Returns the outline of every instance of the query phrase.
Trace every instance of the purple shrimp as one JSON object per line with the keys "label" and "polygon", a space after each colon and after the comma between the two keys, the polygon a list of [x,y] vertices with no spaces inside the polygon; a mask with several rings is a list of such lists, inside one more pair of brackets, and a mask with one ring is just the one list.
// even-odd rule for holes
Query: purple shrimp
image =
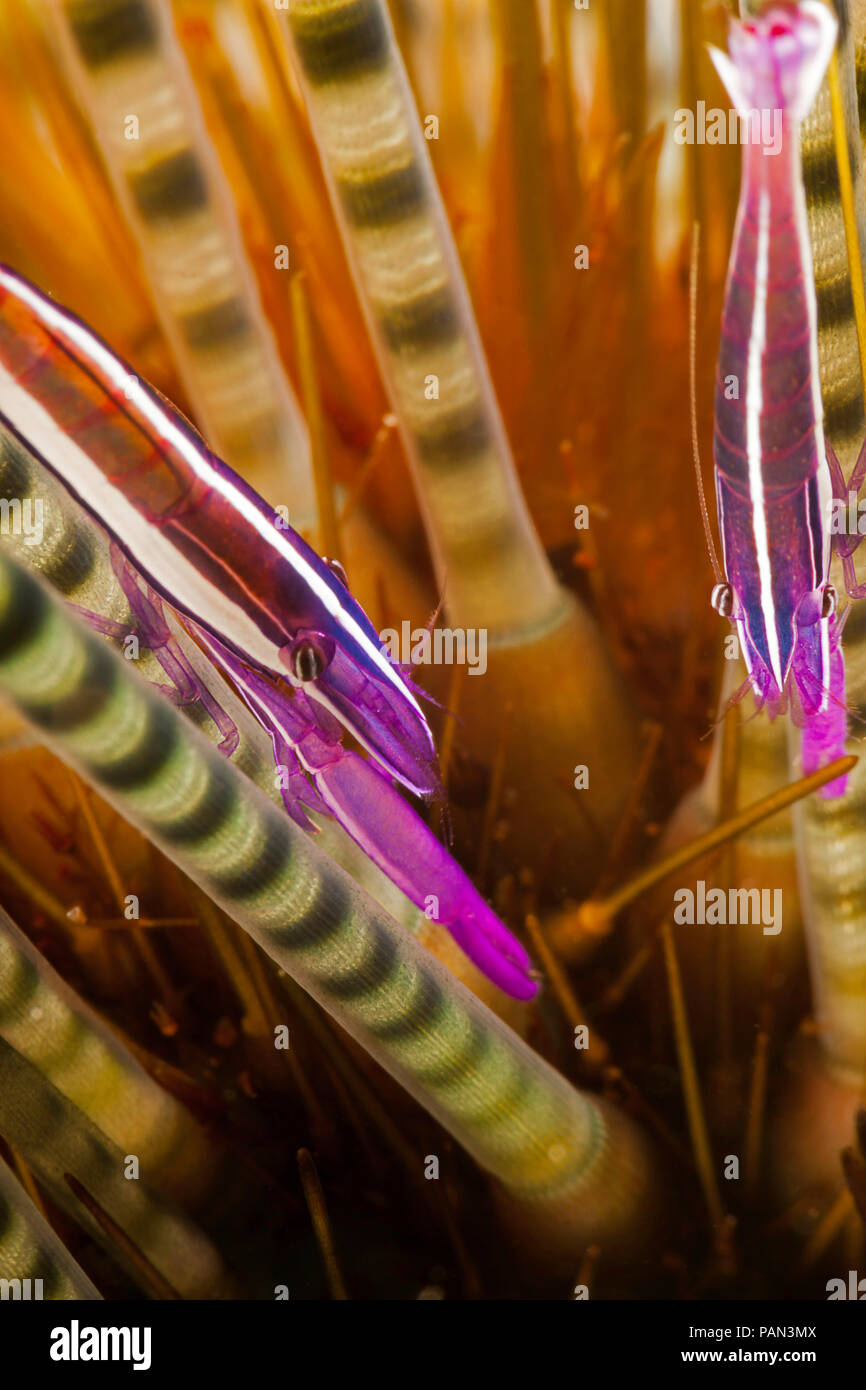
{"label": "purple shrimp", "polygon": [[[813,104],[833,52],[837,20],[823,4],[805,0],[798,4],[779,3],[750,22],[731,21],[728,55],[711,49],[713,61],[741,118],[743,133],[741,193],[728,271],[715,390],[714,457],[718,512],[725,572],[713,592],[713,606],[738,629],[751,687],[772,718],[788,709],[802,730],[803,769],[808,773],[843,754],[847,729],[844,671],[835,590],[829,581],[834,493],[842,487],[841,472],[825,441],[818,357],[816,299],[801,169],[799,127]],[[842,795],[846,779],[840,778],[821,789],[826,797]],[[850,484],[858,486],[859,462]]]}
{"label": "purple shrimp", "polygon": [[[368,618],[350,593],[340,572],[323,560],[235,473],[212,454],[174,408],[136,376],[86,325],[13,272],[0,266],[0,422],[53,473],[109,535],[121,566],[115,565],[134,610],[154,635],[154,647],[168,671],[167,630],[156,609],[163,601],[187,617],[218,667],[229,674],[273,742],[277,763],[287,773],[281,789],[288,813],[305,829],[316,829],[303,808],[334,815],[365,852],[420,907],[445,926],[472,961],[500,987],[517,998],[530,999],[537,990],[527,953],[492,911],[456,862],[392,784],[392,777],[421,797],[440,791],[436,753],[429,728],[402,671],[391,662]],[[341,746],[345,729],[367,750],[378,766]],[[223,747],[230,752],[231,736],[222,721]],[[138,575],[153,592],[142,595]]]}

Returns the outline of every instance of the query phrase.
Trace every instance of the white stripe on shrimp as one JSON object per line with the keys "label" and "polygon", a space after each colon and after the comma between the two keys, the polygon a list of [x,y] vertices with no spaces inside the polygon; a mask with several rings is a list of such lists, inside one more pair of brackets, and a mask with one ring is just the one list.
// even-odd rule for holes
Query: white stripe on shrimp
{"label": "white stripe on shrimp", "polygon": [[784,684],[776,625],[766,519],[762,460],[761,418],[763,405],[763,386],[762,375],[767,326],[767,298],[769,267],[769,236],[770,202],[768,193],[763,189],[759,200],[757,257],[755,271],[755,294],[748,354],[746,393],[747,453],[754,536],[759,573],[762,612],[773,674],[780,692]]}

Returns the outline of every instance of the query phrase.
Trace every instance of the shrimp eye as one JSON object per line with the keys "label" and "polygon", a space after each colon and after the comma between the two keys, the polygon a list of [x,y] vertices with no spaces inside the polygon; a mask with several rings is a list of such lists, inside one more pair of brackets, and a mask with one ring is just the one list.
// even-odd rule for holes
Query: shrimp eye
{"label": "shrimp eye", "polygon": [[827,584],[824,589],[822,599],[821,615],[822,619],[828,619],[835,613],[837,604],[837,592],[835,588],[832,584]]}
{"label": "shrimp eye", "polygon": [[734,602],[734,596],[732,587],[729,583],[725,582],[716,585],[712,591],[711,600],[712,607],[723,617],[730,618],[733,612]]}
{"label": "shrimp eye", "polygon": [[304,637],[295,644],[291,652],[291,669],[296,678],[303,683],[315,681],[329,665],[330,657],[322,642],[313,637]]}

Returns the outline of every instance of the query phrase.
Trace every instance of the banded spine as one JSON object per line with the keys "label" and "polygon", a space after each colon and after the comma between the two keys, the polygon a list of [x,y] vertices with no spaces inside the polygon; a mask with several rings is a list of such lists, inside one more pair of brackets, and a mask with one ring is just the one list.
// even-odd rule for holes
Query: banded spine
{"label": "banded spine", "polygon": [[[220,1164],[219,1152],[178,1101],[161,1089],[105,1027],[84,1007],[4,912],[0,911],[0,1038],[39,1071],[45,1083],[86,1115],[93,1125],[126,1152],[135,1153],[152,1181],[176,1199],[206,1208],[229,1176],[229,1164]],[[4,1098],[0,1096],[0,1129],[3,1133]]]}
{"label": "banded spine", "polygon": [[247,259],[232,194],[205,126],[185,57],[174,33],[170,7],[164,0],[53,0],[51,13],[83,107],[90,120],[119,202],[141,253],[160,318],[202,429],[216,451],[263,492],[279,496],[287,487],[297,530],[315,523],[315,509],[306,426],[275,345]]}
{"label": "banded spine", "polygon": [[428,524],[428,532],[454,620],[481,623],[498,633],[548,627],[562,615],[562,598],[525,506],[451,234],[385,3],[380,0],[292,0],[287,10],[288,31],[303,79],[309,112],[381,364],[403,430]]}
{"label": "banded spine", "polygon": [[[136,1153],[153,1185],[192,1213],[223,1249],[233,1248],[251,1218],[242,1169],[226,1164],[212,1138],[206,1139],[182,1107],[165,1094],[109,1035],[106,1043],[100,1028],[31,948],[27,959],[5,938],[0,918],[0,1033],[32,1066],[32,1085],[53,1087],[71,1108],[59,1111],[58,1125],[76,1126],[82,1116],[125,1153]],[[43,510],[42,537],[33,544],[16,535],[4,535],[0,549],[24,556],[60,596],[116,625],[120,633],[135,631],[136,624],[111,566],[106,537],[15,439],[0,431],[0,495]],[[272,749],[266,735],[169,615],[173,633],[202,683],[214,694],[235,722],[240,736],[233,764],[268,792],[282,812],[282,802],[274,782]],[[332,821],[326,821],[318,838],[322,847],[364,882],[407,924],[417,917],[417,911]],[[182,705],[183,716],[216,744],[221,735],[199,702]],[[165,683],[165,674],[153,653],[142,648],[135,667],[148,681]],[[243,1248],[250,1256],[234,1262],[239,1277],[259,1277],[254,1265],[256,1253],[245,1238]],[[100,1166],[88,1188],[100,1200]],[[4,1092],[0,1088],[0,1134],[4,1133]],[[43,1139],[50,1150],[55,1136],[47,1129]],[[123,635],[107,640],[121,650]]]}
{"label": "banded spine", "polygon": [[[0,1280],[29,1282],[29,1288],[16,1290],[10,1297],[39,1298],[48,1301],[101,1300],[100,1293],[66,1249],[7,1166],[0,1159]],[[35,1292],[37,1280],[42,1282],[40,1290]]]}
{"label": "banded spine", "polygon": [[104,1213],[125,1233],[163,1279],[183,1298],[226,1298],[238,1295],[237,1282],[229,1275],[217,1249],[197,1225],[151,1181],[145,1169],[135,1182],[125,1177],[127,1151],[110,1139],[90,1118],[47,1081],[42,1072],[0,1036],[0,1088],[3,1136],[23,1153],[43,1189],[125,1267],[137,1282],[144,1282],[132,1259],[112,1240],[74,1194],[66,1179],[68,1173],[96,1200]]}
{"label": "banded spine", "polygon": [[[559,799],[556,830],[576,848],[553,880],[544,871],[549,892],[581,895],[590,889],[595,851],[588,840],[593,822],[604,834],[613,833],[625,804],[638,752],[638,727],[628,696],[593,617],[556,580],[523,497],[448,220],[385,0],[289,0],[278,18],[305,95],[311,125],[378,360],[405,442],[444,602],[453,624],[486,629],[490,658],[484,691],[463,687],[461,713],[481,761],[492,765],[503,724],[490,711],[514,710],[509,727],[509,785],[515,794],[509,821],[526,865],[546,863],[551,832],[549,819],[538,813],[537,787],[553,785],[576,747],[592,748],[603,775],[594,777],[583,808]],[[537,701],[537,672],[555,671],[550,700]]]}
{"label": "banded spine", "polygon": [[432,1113],[507,1190],[571,1239],[625,1239],[629,1217],[649,1197],[650,1177],[641,1139],[620,1112],[576,1091],[428,955],[410,934],[396,926],[279,811],[96,637],[75,620],[5,548],[0,548],[0,687],[64,758],[80,768],[119,812],[138,825]]}
{"label": "banded spine", "polygon": [[849,14],[854,52],[855,72],[858,110],[858,121],[861,144],[866,155],[866,0],[847,0],[847,9]]}

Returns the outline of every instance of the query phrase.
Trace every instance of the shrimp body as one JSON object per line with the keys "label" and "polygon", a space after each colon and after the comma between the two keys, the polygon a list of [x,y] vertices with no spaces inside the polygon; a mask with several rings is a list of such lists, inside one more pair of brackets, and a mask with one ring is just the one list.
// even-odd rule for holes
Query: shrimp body
{"label": "shrimp body", "polygon": [[[287,808],[300,824],[314,829],[298,803],[335,815],[358,843],[420,907],[436,899],[439,918],[479,966],[508,991],[527,998],[535,992],[528,957],[424,823],[392,786],[391,776],[418,795],[430,796],[439,790],[438,764],[430,728],[400,669],[390,661],[372,624],[339,575],[205,444],[173,406],[143,382],[85,324],[8,268],[0,267],[0,423],[51,471],[103,529],[157,596],[190,619],[215,662],[238,686],[250,708],[271,736],[279,765],[288,767]],[[378,768],[341,746],[344,729],[369,751]],[[124,584],[132,603],[134,585]]]}
{"label": "shrimp body", "polygon": [[437,787],[435,751],[426,721],[404,680],[384,653],[372,624],[336,574],[231,469],[209,451],[183,418],[130,370],[89,328],[10,270],[0,267],[0,418],[113,536],[128,559],[165,598],[254,669],[304,689],[305,694],[330,712],[401,782],[417,794],[430,795]]}
{"label": "shrimp body", "polygon": [[799,125],[811,106],[830,58],[837,23],[825,6],[805,0],[800,5],[775,5],[756,21],[731,23],[730,57],[713,50],[713,59],[745,124],[741,192],[728,270],[715,391],[714,452],[717,504],[727,583],[717,587],[714,602],[737,626],[752,687],[771,717],[789,708],[804,731],[804,761],[809,771],[828,755],[841,754],[845,735],[844,680],[833,590],[829,583],[833,485],[824,432],[818,356],[816,299],[800,160]]}

